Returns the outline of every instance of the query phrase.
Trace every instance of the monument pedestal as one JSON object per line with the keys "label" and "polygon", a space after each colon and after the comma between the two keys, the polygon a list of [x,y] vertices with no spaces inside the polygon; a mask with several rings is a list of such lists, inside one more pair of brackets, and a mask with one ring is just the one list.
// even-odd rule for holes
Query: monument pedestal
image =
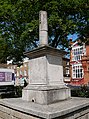
{"label": "monument pedestal", "polygon": [[49,104],[63,100],[68,99],[70,96],[70,89],[68,87],[64,86],[40,86],[32,85],[28,85],[27,87],[23,89],[23,94],[22,99],[28,101],[37,103],[42,104]]}
{"label": "monument pedestal", "polygon": [[30,58],[29,63],[29,76],[30,82],[29,80],[29,85],[23,89],[22,98],[24,100],[41,104],[50,104],[58,101],[63,100],[70,98],[70,89],[66,86],[65,85],[63,81],[63,71],[62,60],[62,56],[65,54],[64,51],[61,51],[57,49],[47,46],[43,46],[26,53],[26,55]]}

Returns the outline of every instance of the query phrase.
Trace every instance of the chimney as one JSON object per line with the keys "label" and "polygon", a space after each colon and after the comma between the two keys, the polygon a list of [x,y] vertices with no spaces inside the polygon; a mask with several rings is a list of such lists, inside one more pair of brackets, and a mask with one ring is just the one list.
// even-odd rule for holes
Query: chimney
{"label": "chimney", "polygon": [[69,42],[70,47],[74,42],[73,43],[72,38],[71,39],[70,37]]}

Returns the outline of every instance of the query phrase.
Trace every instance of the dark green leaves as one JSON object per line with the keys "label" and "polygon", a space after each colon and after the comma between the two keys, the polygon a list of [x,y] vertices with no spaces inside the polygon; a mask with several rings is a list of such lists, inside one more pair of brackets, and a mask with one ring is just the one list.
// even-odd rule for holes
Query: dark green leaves
{"label": "dark green leaves", "polygon": [[[7,58],[11,59],[15,59],[12,61],[17,62],[18,62],[22,60],[24,56],[23,53],[23,52],[27,50],[31,50],[33,48],[38,46],[39,42],[39,11],[42,10],[46,10],[48,14],[48,25],[49,41],[49,45],[56,48],[66,49],[68,46],[68,35],[71,34],[78,33],[81,40],[83,40],[89,38],[89,0],[43,0],[3,0],[1,1],[0,2],[0,34],[3,39],[2,41],[6,46],[8,48],[4,49],[3,47],[3,52],[6,52],[4,57],[3,53],[0,53],[0,57],[1,56],[6,59],[5,60],[5,62]],[[0,43],[0,48],[2,45],[2,43]]]}

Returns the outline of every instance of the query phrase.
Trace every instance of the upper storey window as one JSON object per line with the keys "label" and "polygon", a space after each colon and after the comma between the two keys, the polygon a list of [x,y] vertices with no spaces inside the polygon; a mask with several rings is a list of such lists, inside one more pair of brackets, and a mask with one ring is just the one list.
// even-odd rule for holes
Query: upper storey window
{"label": "upper storey window", "polygon": [[73,56],[72,61],[76,61],[81,60],[81,58],[83,54],[83,46],[79,46],[81,47],[76,47],[72,49],[72,52]]}
{"label": "upper storey window", "polygon": [[74,55],[78,55],[82,54],[83,50],[83,47],[79,47],[81,48],[77,48],[73,50]]}

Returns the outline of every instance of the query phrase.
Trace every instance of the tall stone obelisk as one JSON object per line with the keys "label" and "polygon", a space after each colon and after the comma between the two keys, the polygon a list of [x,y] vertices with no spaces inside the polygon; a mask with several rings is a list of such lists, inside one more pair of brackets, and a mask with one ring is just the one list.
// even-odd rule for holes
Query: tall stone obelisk
{"label": "tall stone obelisk", "polygon": [[64,56],[65,52],[48,46],[48,30],[47,19],[47,15],[46,11],[40,11],[39,20],[40,18],[39,27],[39,35],[40,43],[39,47],[29,52],[26,52],[25,55],[30,58],[28,66],[29,68],[28,72],[29,76],[29,82],[28,86],[23,89],[22,98],[24,100],[36,103],[43,104],[49,104],[53,103],[57,101],[68,99],[70,96],[70,89],[67,87],[65,85],[63,81],[63,74],[62,57]]}
{"label": "tall stone obelisk", "polygon": [[45,11],[40,11],[39,14],[39,36],[40,46],[48,45],[48,29],[47,16],[47,12]]}

